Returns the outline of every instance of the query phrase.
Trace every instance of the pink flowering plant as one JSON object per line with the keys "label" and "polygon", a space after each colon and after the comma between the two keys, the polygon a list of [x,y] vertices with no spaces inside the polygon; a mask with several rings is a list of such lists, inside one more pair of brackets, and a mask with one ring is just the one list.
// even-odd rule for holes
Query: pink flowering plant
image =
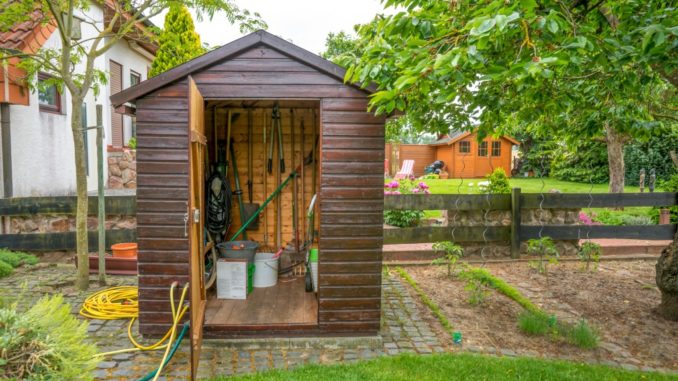
{"label": "pink flowering plant", "polygon": [[[418,226],[424,216],[424,210],[386,210],[384,213],[384,220],[386,224],[403,228],[404,227],[413,227]],[[387,195],[414,194],[430,194],[429,186],[424,182],[418,182],[413,179],[405,179],[403,180],[393,180],[384,184],[384,194]]]}

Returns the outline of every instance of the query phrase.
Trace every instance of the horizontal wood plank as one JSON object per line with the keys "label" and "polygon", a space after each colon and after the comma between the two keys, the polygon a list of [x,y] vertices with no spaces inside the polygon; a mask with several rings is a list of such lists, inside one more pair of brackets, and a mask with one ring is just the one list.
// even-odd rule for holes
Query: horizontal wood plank
{"label": "horizontal wood plank", "polygon": [[388,195],[384,196],[384,209],[387,210],[488,210],[510,210],[511,201],[509,194],[491,195],[464,195],[442,194],[410,194],[406,195]]}
{"label": "horizontal wood plank", "polygon": [[[59,196],[55,197],[36,197],[14,198],[0,198],[0,215],[7,216],[26,216],[39,214],[50,215],[75,215],[77,198],[74,196]],[[132,216],[136,214],[136,200],[135,196],[106,196],[105,201],[106,215],[117,215]],[[96,215],[98,210],[98,197],[91,195],[88,199],[88,209],[89,215]]]}
{"label": "horizontal wood plank", "polygon": [[[6,248],[11,250],[26,251],[72,251],[76,249],[76,232],[61,232],[57,233],[10,234],[0,235],[0,247]],[[127,242],[135,242],[137,237],[136,229],[117,229],[115,230],[106,230],[106,248],[109,249],[112,244]],[[88,238],[89,248],[95,248],[98,246],[98,231],[88,231]]]}
{"label": "horizontal wood plank", "polygon": [[678,204],[678,193],[666,192],[668,193],[597,193],[585,194],[565,193],[561,194],[555,193],[521,193],[521,207],[527,209],[539,209],[540,207],[545,209],[556,208],[609,208],[651,206],[664,207]]}
{"label": "horizontal wood plank", "polygon": [[609,238],[630,239],[653,240],[672,240],[676,233],[677,225],[649,225],[629,226],[583,225],[559,225],[531,226],[521,225],[520,238],[523,242],[530,239],[536,239],[542,237],[549,237],[555,240],[568,240]]}

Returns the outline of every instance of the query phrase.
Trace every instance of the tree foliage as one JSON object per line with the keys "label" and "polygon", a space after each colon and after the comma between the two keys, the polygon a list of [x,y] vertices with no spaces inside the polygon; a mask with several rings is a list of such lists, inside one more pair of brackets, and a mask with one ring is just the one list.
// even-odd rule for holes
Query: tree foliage
{"label": "tree foliage", "polygon": [[172,6],[165,17],[164,28],[160,34],[159,39],[159,47],[151,67],[150,76],[154,76],[190,60],[204,53],[205,49],[201,44],[200,37],[196,31],[192,17],[189,12],[187,7],[181,4],[177,4]]}
{"label": "tree foliage", "polygon": [[[678,81],[678,13],[672,1],[620,0],[597,1],[575,0],[515,0],[466,0],[444,1],[412,0],[385,0],[384,5],[401,11],[392,15],[379,17],[360,28],[357,53],[343,55],[342,60],[349,68],[345,80],[366,84],[375,82],[379,90],[370,101],[377,114],[403,110],[418,129],[445,132],[451,127],[468,130],[477,127],[480,135],[508,133],[516,127],[551,137],[560,136],[565,140],[596,138],[607,140],[616,158],[622,156],[622,147],[629,137],[644,136],[653,128],[678,121],[678,100],[675,87]],[[616,173],[623,170],[623,163],[616,165]]]}
{"label": "tree foliage", "polygon": [[[224,14],[229,22],[239,24],[241,31],[265,28],[265,24],[258,14],[241,9],[231,0],[190,0],[184,1],[166,0],[95,1],[75,0],[71,1],[55,0],[11,0],[0,5],[0,32],[5,32],[28,20],[36,20],[45,23],[54,23],[57,27],[59,46],[42,47],[34,53],[0,49],[0,64],[20,60],[19,66],[26,71],[25,83],[34,87],[38,72],[46,72],[52,76],[47,85],[55,84],[60,91],[66,89],[70,94],[70,106],[71,128],[73,143],[77,201],[76,208],[76,240],[78,271],[76,286],[81,290],[88,289],[89,283],[87,226],[88,206],[85,144],[82,132],[81,106],[87,94],[91,91],[96,95],[107,80],[107,73],[95,68],[95,62],[117,43],[123,39],[141,40],[147,42],[156,38],[152,28],[146,26],[147,21],[166,9],[182,4],[195,11],[198,18],[212,18],[219,13]],[[91,37],[76,39],[73,32],[78,24],[95,32]],[[103,8],[105,17],[101,18],[92,17],[88,11],[91,7]]]}
{"label": "tree foliage", "polygon": [[357,45],[357,39],[353,36],[343,31],[336,32],[338,33],[331,32],[327,35],[325,45],[325,51],[321,53],[321,57],[341,65],[341,60],[344,55],[355,52]]}

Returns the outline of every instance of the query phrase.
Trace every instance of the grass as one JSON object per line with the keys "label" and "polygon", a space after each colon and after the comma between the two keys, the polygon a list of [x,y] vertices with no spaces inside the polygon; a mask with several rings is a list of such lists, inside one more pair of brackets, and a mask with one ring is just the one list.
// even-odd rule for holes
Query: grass
{"label": "grass", "polygon": [[433,315],[437,318],[444,329],[453,337],[453,327],[446,316],[443,313],[438,305],[432,300],[428,296],[421,288],[416,282],[405,270],[400,267],[396,267],[395,269],[398,273],[417,293],[421,299],[424,304],[429,308]]}
{"label": "grass", "polygon": [[518,324],[520,331],[528,335],[533,336],[544,336],[548,334],[551,329],[551,324],[548,319],[545,319],[543,314],[538,314],[532,313],[528,311],[525,311],[519,315]]}
{"label": "grass", "polygon": [[[521,188],[521,193],[547,193],[555,188],[562,193],[608,193],[609,189],[609,184],[591,184],[557,180],[549,178],[540,179],[538,178],[510,178],[509,183],[511,188],[517,187]],[[473,179],[437,179],[423,180],[430,188],[431,193],[436,194],[475,194],[480,193],[478,183],[486,180],[481,178]],[[637,187],[627,186],[624,192],[639,192]],[[472,182],[473,186],[469,186]]]}
{"label": "grass", "polygon": [[294,380],[355,381],[404,381],[417,380],[446,381],[465,380],[469,381],[492,380],[538,380],[543,381],[558,380],[571,381],[575,380],[618,381],[637,380],[678,381],[678,376],[658,373],[647,373],[636,371],[630,371],[599,365],[570,362],[517,357],[493,357],[461,353],[463,354],[443,354],[423,356],[411,355],[403,355],[391,357],[383,357],[375,360],[350,364],[326,366],[314,365],[304,366],[291,371],[279,370],[235,377],[227,376],[212,379],[212,381],[236,380],[243,381],[290,381]]}
{"label": "grass", "polygon": [[527,311],[537,314],[544,314],[543,311],[530,300],[509,284],[502,279],[491,274],[488,270],[480,268],[467,268],[460,276],[461,279],[476,279],[482,283],[494,289],[504,295],[515,301]]}

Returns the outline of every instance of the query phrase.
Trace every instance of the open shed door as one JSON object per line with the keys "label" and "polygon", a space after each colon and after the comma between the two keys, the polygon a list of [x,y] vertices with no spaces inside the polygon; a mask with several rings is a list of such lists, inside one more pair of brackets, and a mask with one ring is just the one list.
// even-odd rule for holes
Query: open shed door
{"label": "open shed door", "polygon": [[204,261],[203,257],[204,245],[204,180],[204,169],[206,142],[204,127],[204,100],[193,79],[189,76],[189,200],[188,204],[189,210],[189,221],[190,227],[189,231],[190,253],[189,259],[190,299],[190,328],[191,350],[191,380],[195,380],[198,370],[202,340],[206,301],[206,294],[204,278]]}

